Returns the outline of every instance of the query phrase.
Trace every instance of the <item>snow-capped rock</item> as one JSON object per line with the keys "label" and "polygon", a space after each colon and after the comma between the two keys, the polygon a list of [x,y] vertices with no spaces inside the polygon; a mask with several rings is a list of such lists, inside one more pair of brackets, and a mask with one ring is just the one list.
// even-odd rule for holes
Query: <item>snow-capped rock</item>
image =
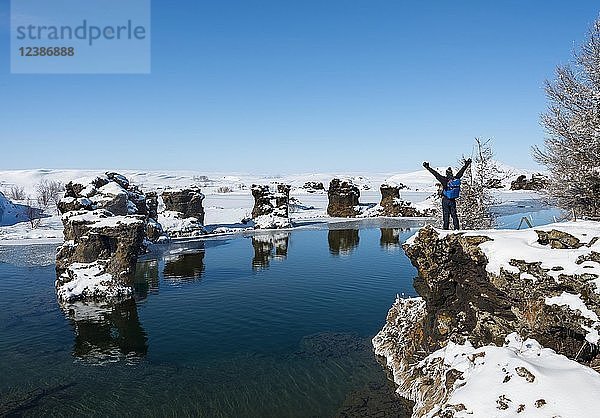
{"label": "snow-capped rock", "polygon": [[350,180],[343,180],[335,178],[329,183],[328,196],[328,200],[327,215],[334,217],[356,217],[360,212],[359,207],[360,189]]}
{"label": "snow-capped rock", "polygon": [[384,327],[373,340],[376,354],[383,357],[398,385],[397,393],[415,402],[412,416],[416,418],[435,417],[545,417],[554,416],[571,417],[586,416],[592,403],[599,403],[596,395],[600,389],[600,374],[590,368],[558,354],[553,350],[543,347],[534,339],[523,340],[517,333],[508,334],[501,346],[487,345],[476,348],[468,341],[457,343],[450,341],[443,347],[425,356],[420,350],[425,315],[425,304],[421,298],[402,299],[398,298],[391,309]]}
{"label": "snow-capped rock", "polygon": [[63,213],[62,217],[64,242],[57,252],[56,261],[57,280],[56,285],[58,298],[63,302],[78,300],[123,298],[131,294],[132,279],[138,255],[144,251],[144,239],[157,240],[162,234],[162,227],[149,214],[155,216],[155,206],[153,202],[148,206],[143,192],[118,173],[110,172],[103,176],[76,180],[67,184],[65,197],[60,201],[58,207]]}
{"label": "snow-capped rock", "polygon": [[203,205],[203,201],[205,197],[201,192],[199,188],[187,188],[177,189],[176,188],[165,190],[162,194],[162,198],[166,211],[175,212],[180,212],[180,218],[194,218],[201,224],[203,224],[205,215]]}
{"label": "snow-capped rock", "polygon": [[423,212],[412,206],[410,202],[403,201],[400,197],[400,190],[407,187],[403,185],[397,185],[393,183],[385,183],[380,186],[381,200],[377,209],[381,216],[398,217],[430,216],[431,212]]}
{"label": "snow-capped rock", "polygon": [[[404,248],[419,274],[414,287],[422,298],[397,300],[388,315],[386,325],[373,341],[377,354],[384,356],[402,395],[416,402],[414,416],[514,416],[521,413],[525,416],[581,416],[572,407],[580,404],[579,392],[561,391],[563,370],[568,380],[586,382],[580,393],[587,395],[599,389],[600,379],[594,369],[600,365],[599,337],[600,325],[600,223],[590,221],[561,223],[523,231],[498,230],[448,232],[426,227],[406,242]],[[515,350],[516,332],[527,339]],[[490,380],[483,394],[481,375],[487,375]],[[524,386],[528,379],[538,379],[536,385]]]}
{"label": "snow-capped rock", "polygon": [[251,191],[254,198],[254,206],[252,212],[252,216],[255,229],[279,229],[288,228],[292,226],[289,216],[289,200],[290,186],[285,184],[276,184],[273,191],[269,185],[252,185]]}

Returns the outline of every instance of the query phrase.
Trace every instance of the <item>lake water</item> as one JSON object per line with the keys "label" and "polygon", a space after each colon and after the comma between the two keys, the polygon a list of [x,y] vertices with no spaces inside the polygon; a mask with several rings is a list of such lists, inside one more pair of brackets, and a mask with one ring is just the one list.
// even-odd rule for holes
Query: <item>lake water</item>
{"label": "lake water", "polygon": [[[370,338],[381,329],[396,294],[415,295],[412,283],[416,272],[400,247],[416,230],[415,225],[400,221],[365,220],[270,234],[212,239],[157,247],[138,262],[135,281],[135,299],[111,307],[85,303],[60,308],[54,295],[54,245],[0,247],[0,415],[15,416],[67,415],[106,416],[183,415],[241,417],[296,417],[362,416],[378,412],[385,416],[402,416],[408,405],[392,396],[393,388],[373,356]],[[535,225],[550,222],[559,212],[545,207],[527,204],[498,207],[500,227],[514,227],[525,213]]]}
{"label": "lake water", "polygon": [[298,416],[360,415],[366,399],[371,399],[370,409],[378,402],[397,409],[383,369],[374,359],[370,339],[383,326],[387,312],[397,293],[415,295],[412,284],[415,271],[399,245],[416,231],[368,226],[357,230],[339,225],[335,229],[308,230],[244,237],[210,239],[161,247],[138,262],[135,299],[113,307],[77,304],[61,310],[54,296],[53,246],[0,247],[0,414],[29,415],[113,415]]}

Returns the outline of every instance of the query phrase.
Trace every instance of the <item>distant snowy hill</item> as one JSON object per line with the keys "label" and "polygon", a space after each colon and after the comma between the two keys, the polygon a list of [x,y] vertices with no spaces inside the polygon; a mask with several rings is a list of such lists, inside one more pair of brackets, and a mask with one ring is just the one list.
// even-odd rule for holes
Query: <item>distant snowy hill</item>
{"label": "distant snowy hill", "polygon": [[[378,190],[380,185],[385,182],[401,183],[414,191],[434,191],[436,182],[432,175],[424,169],[418,171],[402,173],[313,173],[278,175],[242,174],[234,173],[208,173],[200,171],[183,170],[178,171],[106,170],[58,170],[41,169],[37,170],[22,170],[0,171],[0,189],[16,185],[24,188],[27,193],[32,193],[36,186],[42,179],[59,181],[65,184],[74,179],[99,175],[107,171],[116,171],[124,175],[133,183],[138,185],[147,190],[159,190],[171,187],[184,187],[192,185],[200,186],[205,194],[216,193],[225,186],[235,192],[248,190],[251,185],[256,183],[265,184],[276,182],[291,184],[293,189],[301,189],[306,182],[322,182],[325,188],[334,177],[350,179],[362,190]],[[509,186],[511,181],[521,174],[531,175],[534,171],[514,168],[498,162],[499,169],[506,174],[503,184]],[[447,166],[435,168],[443,174]]]}

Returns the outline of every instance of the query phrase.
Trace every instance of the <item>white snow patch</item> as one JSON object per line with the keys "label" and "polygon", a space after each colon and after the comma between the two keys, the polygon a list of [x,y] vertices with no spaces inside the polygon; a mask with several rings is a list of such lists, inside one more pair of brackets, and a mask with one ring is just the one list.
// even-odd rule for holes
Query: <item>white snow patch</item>
{"label": "white snow patch", "polygon": [[269,214],[267,215],[261,215],[253,219],[254,223],[256,229],[281,229],[290,228],[292,225],[289,218],[273,215],[275,214]]}
{"label": "white snow patch", "polygon": [[99,260],[92,263],[74,263],[68,267],[67,271],[57,280],[57,293],[59,300],[66,302],[71,302],[82,299],[105,298],[114,298],[132,295],[132,289],[114,280],[112,275],[106,272],[103,264],[107,262],[106,260]]}
{"label": "white snow patch", "polygon": [[590,320],[593,321],[592,326],[582,325],[582,327],[588,332],[586,335],[586,340],[592,344],[597,344],[600,338],[598,331],[600,324],[597,314],[586,306],[584,301],[581,298],[579,294],[571,294],[564,291],[561,295],[552,297],[545,297],[545,305],[551,305],[564,306],[575,312],[579,312],[581,316]]}
{"label": "white snow patch", "polygon": [[140,217],[136,216],[123,215],[117,216],[107,216],[103,210],[98,210],[94,211],[82,211],[68,212],[62,216],[64,220],[68,219],[72,221],[86,223],[91,228],[98,229],[107,227],[112,228],[118,227],[120,225],[131,225],[145,222]]}
{"label": "white snow patch", "polygon": [[581,315],[586,318],[590,319],[594,321],[598,321],[598,317],[596,313],[589,309],[581,298],[579,294],[571,294],[564,291],[561,295],[552,297],[545,297],[545,304],[550,305],[566,306],[570,309],[574,311],[579,311]]}
{"label": "white snow patch", "polygon": [[163,231],[167,232],[169,236],[177,237],[182,236],[198,236],[206,234],[203,227],[199,222],[198,219],[193,217],[181,218],[181,214],[179,212],[169,211],[165,211],[158,214],[158,222],[163,226]]}
{"label": "white snow patch", "polygon": [[503,347],[485,346],[476,350],[468,343],[460,345],[449,342],[448,346],[433,353],[421,362],[420,366],[433,363],[436,358],[442,359],[446,368],[459,370],[463,374],[453,385],[446,403],[433,410],[426,416],[431,417],[449,405],[464,405],[465,409],[455,413],[454,417],[512,417],[516,416],[533,417],[581,417],[590,416],[590,412],[600,409],[600,374],[589,368],[541,346],[537,341],[530,339],[524,341],[514,332],[508,336]]}

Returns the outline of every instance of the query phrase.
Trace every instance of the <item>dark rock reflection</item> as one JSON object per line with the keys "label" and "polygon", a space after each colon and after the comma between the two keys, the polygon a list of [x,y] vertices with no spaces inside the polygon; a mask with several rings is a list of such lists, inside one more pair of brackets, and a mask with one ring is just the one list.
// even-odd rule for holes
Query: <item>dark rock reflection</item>
{"label": "dark rock reflection", "polygon": [[138,315],[136,302],[133,298],[122,301],[104,304],[93,302],[77,302],[62,306],[74,327],[75,337],[73,352],[73,356],[79,360],[89,363],[101,364],[124,360],[133,361],[146,355],[148,348],[146,333],[140,323]]}
{"label": "dark rock reflection", "polygon": [[252,260],[252,268],[255,270],[266,268],[268,268],[271,260],[274,259],[285,259],[287,256],[290,233],[286,232],[281,233],[269,234],[264,234],[252,236],[252,244],[254,251],[254,256]]}
{"label": "dark rock reflection", "polygon": [[187,253],[166,258],[163,272],[163,276],[165,280],[181,282],[188,282],[201,280],[205,268],[204,261],[205,250],[201,250],[193,253]]}
{"label": "dark rock reflection", "polygon": [[330,253],[334,255],[348,255],[359,245],[359,229],[330,229],[328,233],[328,241]]}
{"label": "dark rock reflection", "polygon": [[149,293],[158,293],[159,285],[159,265],[158,260],[154,259],[137,262],[134,282],[135,294],[137,299],[143,299],[147,298]]}
{"label": "dark rock reflection", "polygon": [[103,364],[121,361],[131,362],[144,357],[148,350],[148,338],[138,316],[137,303],[158,292],[160,283],[160,265],[163,264],[163,280],[169,283],[175,283],[199,281],[205,271],[204,256],[204,242],[194,242],[153,248],[155,252],[146,255],[137,263],[133,283],[134,293],[129,299],[98,302],[91,301],[67,303],[62,303],[61,307],[73,326],[75,337],[73,351],[73,356],[79,361],[96,364]]}
{"label": "dark rock reflection", "polygon": [[380,240],[380,246],[385,248],[394,247],[398,247],[401,245],[400,238],[400,234],[404,231],[399,228],[380,228],[381,235]]}

